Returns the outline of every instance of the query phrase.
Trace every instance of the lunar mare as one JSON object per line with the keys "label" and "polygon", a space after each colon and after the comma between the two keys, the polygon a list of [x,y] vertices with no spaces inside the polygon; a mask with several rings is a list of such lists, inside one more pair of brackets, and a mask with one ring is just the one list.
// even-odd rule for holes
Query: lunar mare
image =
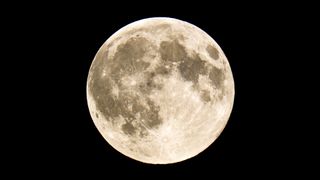
{"label": "lunar mare", "polygon": [[131,158],[142,162],[154,164],[163,164],[179,162],[195,156],[212,144],[223,130],[229,118],[232,109],[234,97],[234,82],[230,66],[227,59],[219,45],[206,33],[192,24],[172,18],[150,18],[134,22],[122,28],[110,37],[99,49],[90,67],[87,82],[87,100],[91,116],[96,127],[109,144],[123,154]]}

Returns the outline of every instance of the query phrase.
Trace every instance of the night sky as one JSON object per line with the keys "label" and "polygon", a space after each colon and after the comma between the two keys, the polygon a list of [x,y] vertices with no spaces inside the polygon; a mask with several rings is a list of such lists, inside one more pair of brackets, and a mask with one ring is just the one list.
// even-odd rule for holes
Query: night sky
{"label": "night sky", "polygon": [[[10,57],[19,61],[10,61],[9,72],[14,67],[18,68],[16,75],[9,75],[16,81],[9,81],[13,93],[18,101],[20,111],[10,112],[10,127],[18,127],[13,131],[9,131],[5,136],[10,138],[7,148],[7,168],[31,168],[25,173],[38,176],[38,172],[50,175],[74,174],[78,176],[84,174],[98,175],[105,178],[112,177],[196,177],[200,179],[208,177],[213,180],[216,176],[255,177],[273,177],[276,173],[286,174],[296,169],[295,163],[304,158],[292,158],[291,151],[297,150],[294,142],[301,142],[298,136],[290,135],[297,132],[290,126],[299,124],[289,115],[294,109],[286,108],[288,103],[294,103],[286,88],[295,77],[290,75],[295,70],[291,66],[296,61],[288,56],[294,51],[286,45],[294,43],[291,31],[297,16],[283,13],[283,9],[272,6],[272,11],[263,9],[263,6],[230,9],[230,4],[212,10],[200,9],[193,13],[186,10],[152,10],[146,11],[142,8],[136,11],[126,13],[115,7],[103,6],[107,8],[69,6],[59,5],[55,6],[43,5],[43,8],[36,8],[32,13],[28,11],[7,21],[8,33],[4,36],[11,37],[8,44]],[[192,23],[206,32],[219,44],[229,61],[235,81],[235,101],[229,122],[220,136],[211,146],[194,158],[179,163],[167,165],[149,165],[131,159],[119,153],[106,142],[94,126],[89,113],[86,100],[86,80],[91,63],[100,46],[116,31],[131,22],[145,18],[158,17],[172,17]],[[9,36],[12,32],[16,36]],[[286,171],[283,167],[290,168]]]}

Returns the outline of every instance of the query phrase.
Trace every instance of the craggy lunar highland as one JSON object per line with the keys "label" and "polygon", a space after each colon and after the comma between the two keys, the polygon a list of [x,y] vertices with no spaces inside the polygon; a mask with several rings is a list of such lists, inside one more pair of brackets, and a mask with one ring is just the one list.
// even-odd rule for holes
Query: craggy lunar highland
{"label": "craggy lunar highland", "polygon": [[204,150],[215,141],[224,128],[229,118],[233,106],[234,96],[234,83],[232,73],[227,59],[220,47],[210,36],[196,26],[180,20],[169,18],[150,18],[134,22],[122,28],[110,37],[102,46],[97,53],[90,68],[87,81],[87,100],[91,116],[98,130],[109,144],[123,154],[138,161],[154,164],[163,164],[179,162],[195,156]]}

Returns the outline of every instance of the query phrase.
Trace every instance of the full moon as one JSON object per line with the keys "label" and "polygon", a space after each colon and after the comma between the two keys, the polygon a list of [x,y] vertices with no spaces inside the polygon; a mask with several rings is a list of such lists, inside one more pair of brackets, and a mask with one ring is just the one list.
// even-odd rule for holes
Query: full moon
{"label": "full moon", "polygon": [[131,158],[141,162],[153,164],[166,164],[179,162],[193,157],[202,152],[214,142],[226,126],[232,110],[234,99],[234,82],[232,72],[228,60],[219,45],[205,32],[199,28],[187,22],[172,18],[149,18],[133,22],[114,33],[101,47],[96,54],[92,63],[88,74],[86,91],[89,110],[95,126],[107,142],[119,152]]}

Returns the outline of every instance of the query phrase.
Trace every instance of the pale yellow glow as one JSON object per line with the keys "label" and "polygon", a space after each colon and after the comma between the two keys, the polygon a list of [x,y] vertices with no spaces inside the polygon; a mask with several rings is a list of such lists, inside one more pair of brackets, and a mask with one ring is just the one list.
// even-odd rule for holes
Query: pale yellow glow
{"label": "pale yellow glow", "polygon": [[[117,48],[128,41],[128,39],[136,37],[142,37],[151,42],[149,46],[145,47],[145,55],[137,60],[151,63],[144,72],[137,72],[128,76],[121,77],[119,86],[113,79],[109,80],[113,82],[111,93],[118,99],[120,91],[125,91],[137,100],[142,107],[150,108],[148,105],[147,99],[151,100],[159,109],[158,115],[163,121],[159,127],[149,129],[141,117],[141,113],[135,113],[135,119],[132,124],[136,132],[142,131],[141,128],[146,128],[147,135],[142,137],[138,135],[129,135],[123,132],[121,128],[126,122],[126,119],[120,115],[111,120],[98,110],[97,103],[93,94],[90,90],[89,83],[95,78],[91,69],[88,76],[87,91],[87,100],[91,116],[98,130],[110,145],[123,154],[131,158],[142,162],[154,164],[164,164],[173,163],[185,160],[195,156],[212,144],[223,130],[228,120],[233,106],[234,96],[234,83],[232,73],[227,59],[222,50],[214,40],[207,34],[196,26],[183,21],[171,18],[150,18],[134,22],[124,27],[111,36],[102,46],[99,50],[100,53],[108,51],[106,60],[113,59],[117,52]],[[195,52],[205,62],[212,67],[207,69],[214,71],[215,68],[223,73],[222,87],[214,86],[210,79],[209,74],[201,74],[197,80],[197,85],[192,81],[186,80],[178,69],[181,62],[175,62],[171,63],[172,67],[164,65],[160,54],[157,49],[161,48],[161,42],[175,40],[185,48],[186,56],[194,56]],[[148,93],[144,93],[139,90],[141,84],[146,83],[147,79],[146,73],[153,72],[158,66],[162,66],[170,71],[170,75],[155,74],[153,79],[157,84],[161,84],[161,88],[157,88],[151,89]],[[209,45],[214,47],[219,55],[219,59],[214,59],[206,49]],[[106,67],[102,72],[100,77],[104,77],[110,75],[110,68]],[[205,91],[206,98],[210,99],[206,102],[202,96]],[[96,56],[92,64],[101,60]],[[131,111],[133,106],[129,104],[127,108]]]}

